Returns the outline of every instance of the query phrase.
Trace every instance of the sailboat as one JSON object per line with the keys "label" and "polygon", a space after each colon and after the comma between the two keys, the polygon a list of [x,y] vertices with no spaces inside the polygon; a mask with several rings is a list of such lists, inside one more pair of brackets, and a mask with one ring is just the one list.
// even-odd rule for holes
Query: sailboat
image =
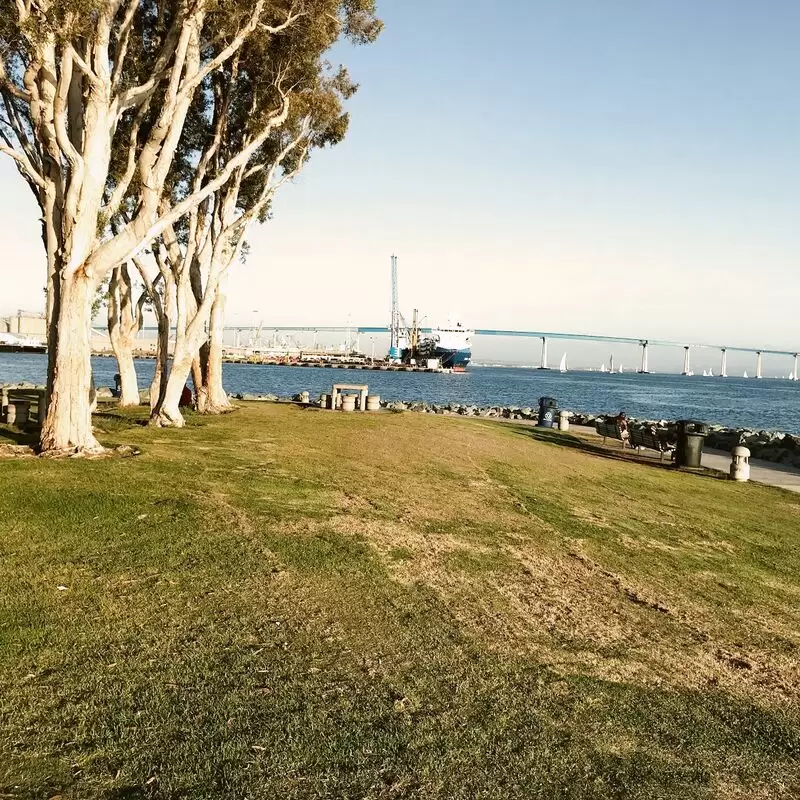
{"label": "sailboat", "polygon": [[603,362],[600,369],[600,372],[605,373],[607,372],[606,366],[605,362]]}
{"label": "sailboat", "polygon": [[609,370],[610,374],[615,372],[614,365],[614,358],[613,353],[610,355]]}
{"label": "sailboat", "polygon": [[747,378],[749,377],[747,372],[746,369],[743,373],[743,378]]}
{"label": "sailboat", "polygon": [[562,356],[559,366],[559,372],[563,373],[567,372],[567,356],[566,351]]}
{"label": "sailboat", "polygon": [[619,374],[623,374],[623,366],[624,365],[620,364],[618,371]]}
{"label": "sailboat", "polygon": [[710,368],[708,372],[708,376],[710,377],[714,377],[713,368]]}

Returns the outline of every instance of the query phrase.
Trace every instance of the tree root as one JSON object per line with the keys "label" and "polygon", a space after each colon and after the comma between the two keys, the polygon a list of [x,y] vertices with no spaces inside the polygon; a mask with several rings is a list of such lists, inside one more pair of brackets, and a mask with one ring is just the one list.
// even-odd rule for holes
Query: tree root
{"label": "tree root", "polygon": [[230,404],[225,405],[211,405],[207,406],[202,410],[198,409],[198,413],[202,415],[221,415],[235,412],[240,407]]}
{"label": "tree root", "polygon": [[51,449],[38,453],[39,457],[48,459],[69,458],[77,458],[94,459],[119,457],[124,458],[140,455],[141,451],[137,448],[130,445],[121,445],[113,448],[106,448],[101,446],[90,448],[69,448],[57,450]]}
{"label": "tree root", "polygon": [[153,427],[165,428],[169,427],[174,428],[181,428],[185,427],[185,420],[181,414],[174,415],[167,412],[162,409],[160,413],[152,415],[148,424]]}

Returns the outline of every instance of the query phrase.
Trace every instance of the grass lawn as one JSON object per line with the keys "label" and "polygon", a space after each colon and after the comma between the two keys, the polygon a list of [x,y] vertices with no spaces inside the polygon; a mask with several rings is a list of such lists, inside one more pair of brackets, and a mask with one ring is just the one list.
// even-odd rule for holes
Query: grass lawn
{"label": "grass lawn", "polygon": [[800,792],[800,496],[601,457],[580,448],[572,438],[513,424],[412,414],[349,415],[270,404],[246,404],[235,414],[213,419],[192,418],[184,431],[148,429],[127,418],[99,417],[105,444],[135,444],[143,453],[133,459],[0,461],[0,798],[484,798],[798,798]]}

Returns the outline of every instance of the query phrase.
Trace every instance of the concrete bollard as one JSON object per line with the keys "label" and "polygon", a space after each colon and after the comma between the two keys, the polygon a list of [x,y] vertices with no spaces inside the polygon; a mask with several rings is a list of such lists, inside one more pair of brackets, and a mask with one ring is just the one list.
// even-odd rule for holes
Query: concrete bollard
{"label": "concrete bollard", "polygon": [[341,409],[345,412],[351,412],[355,411],[355,407],[356,399],[355,395],[349,394],[342,396],[342,404]]}
{"label": "concrete bollard", "polygon": [[310,398],[309,392],[308,391],[304,391],[300,393],[300,402],[304,404],[309,404]]}
{"label": "concrete bollard", "polygon": [[380,395],[368,395],[366,402],[366,411],[376,411],[380,410]]}
{"label": "concrete bollard", "polygon": [[330,396],[327,394],[320,394],[318,403],[320,408],[328,409],[330,405]]}
{"label": "concrete bollard", "polygon": [[750,476],[750,463],[749,465],[750,450],[741,444],[732,449],[732,460],[730,470],[730,478],[735,481],[744,482],[748,481]]}
{"label": "concrete bollard", "polygon": [[14,425],[19,428],[24,428],[27,424],[29,416],[30,406],[30,402],[26,400],[11,400],[7,408],[7,424]]}
{"label": "concrete bollard", "polygon": [[560,431],[569,431],[569,422],[570,412],[563,410],[559,412],[558,429]]}

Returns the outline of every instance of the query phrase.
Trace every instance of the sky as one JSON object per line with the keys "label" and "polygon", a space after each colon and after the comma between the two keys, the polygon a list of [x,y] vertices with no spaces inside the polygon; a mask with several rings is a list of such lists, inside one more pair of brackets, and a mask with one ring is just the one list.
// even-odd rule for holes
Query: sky
{"label": "sky", "polygon": [[[503,4],[466,0],[378,0],[385,31],[370,47],[340,46],[331,57],[346,64],[361,88],[350,104],[351,128],[342,145],[315,153],[303,174],[276,197],[273,220],[252,231],[248,263],[231,268],[227,319],[234,324],[292,325],[387,324],[390,310],[390,255],[398,255],[400,303],[407,317],[417,307],[426,323],[440,324],[453,315],[470,327],[562,331],[789,349],[800,348],[797,308],[800,290],[800,4],[794,0],[561,0],[507,0]],[[0,312],[41,307],[44,270],[37,207],[7,159],[0,157]],[[482,341],[475,357],[537,361],[539,344],[531,341]],[[607,349],[569,347],[578,359],[599,359]],[[551,347],[551,361],[560,359],[561,344]],[[682,352],[668,357],[680,367]]]}

